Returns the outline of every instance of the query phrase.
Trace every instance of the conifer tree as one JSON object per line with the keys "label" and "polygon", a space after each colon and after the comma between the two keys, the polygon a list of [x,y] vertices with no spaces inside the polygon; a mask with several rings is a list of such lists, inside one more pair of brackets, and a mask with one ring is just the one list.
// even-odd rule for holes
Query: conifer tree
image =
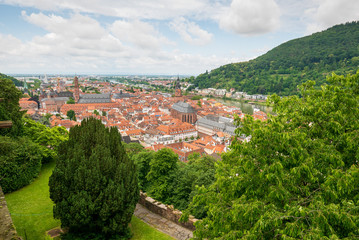
{"label": "conifer tree", "polygon": [[53,210],[55,218],[61,219],[61,225],[70,229],[70,233],[96,233],[105,236],[104,238],[108,239],[112,236],[121,235],[129,236],[128,226],[139,198],[139,191],[136,168],[134,163],[127,156],[121,142],[121,136],[116,128],[107,129],[99,120],[91,118],[83,121],[80,126],[76,126],[70,129],[69,140],[59,146],[59,157],[52,175],[49,180],[50,192],[50,198],[54,201],[55,205]]}

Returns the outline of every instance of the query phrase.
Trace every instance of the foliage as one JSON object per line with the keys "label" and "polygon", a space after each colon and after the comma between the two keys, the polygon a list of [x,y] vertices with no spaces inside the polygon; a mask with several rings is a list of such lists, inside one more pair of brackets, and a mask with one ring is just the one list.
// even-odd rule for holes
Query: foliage
{"label": "foliage", "polygon": [[68,131],[63,127],[56,126],[51,128],[44,125],[29,118],[24,118],[24,135],[31,139],[35,143],[39,144],[39,146],[43,155],[42,163],[46,163],[56,159],[58,146],[64,141],[68,140]]}
{"label": "foliage", "polygon": [[50,126],[50,119],[52,116],[52,114],[48,113],[46,113],[40,120],[41,123],[47,126]]}
{"label": "foliage", "polygon": [[101,114],[96,110],[94,110],[93,114],[94,112],[94,114],[99,116]]}
{"label": "foliage", "polygon": [[54,217],[60,219],[62,226],[69,227],[70,232],[79,233],[85,232],[102,233],[109,237],[117,235],[126,235],[128,232],[128,224],[134,211],[139,195],[136,167],[133,161],[129,160],[121,143],[121,136],[116,128],[107,129],[99,120],[92,118],[81,121],[81,125],[71,128],[68,141],[61,144],[59,148],[59,159],[52,175],[49,180],[50,192],[50,197],[55,202],[54,211]]}
{"label": "foliage", "polygon": [[[140,189],[143,191],[148,193],[152,197],[164,203],[174,205],[175,208],[182,210],[186,209],[193,197],[197,192],[197,186],[203,186],[208,187],[214,180],[214,176],[215,172],[214,167],[215,159],[209,156],[203,156],[201,157],[199,153],[195,153],[189,156],[189,163],[179,162],[178,157],[171,149],[164,148],[157,152],[151,151],[143,151],[136,154],[132,157],[137,166]],[[203,217],[205,211],[202,206],[196,206],[191,209],[196,216]]]}
{"label": "foliage", "polygon": [[127,154],[130,158],[134,155],[140,152],[144,151],[144,147],[140,144],[135,142],[133,142],[126,144],[125,142],[121,143],[124,145],[125,150]]}
{"label": "foliage", "polygon": [[106,111],[102,111],[102,116],[106,116],[107,115]]}
{"label": "foliage", "polygon": [[75,104],[75,102],[74,98],[70,97],[68,101],[67,100],[66,104]]}
{"label": "foliage", "polygon": [[14,84],[16,86],[22,87],[24,85],[22,81],[20,81],[13,77],[0,73],[0,78],[4,79],[8,79],[11,80]]}
{"label": "foliage", "polygon": [[143,151],[133,155],[133,157],[132,158],[136,165],[138,170],[138,176],[139,186],[142,191],[147,192],[148,189],[151,182],[148,181],[146,177],[150,170],[150,163],[151,161],[154,157],[154,151]]}
{"label": "foliage", "polygon": [[[201,95],[198,95],[191,97],[191,100],[199,100],[203,98]],[[194,79],[193,78],[193,80],[194,80]]]}
{"label": "foliage", "polygon": [[164,148],[156,152],[155,151],[153,158],[150,163],[150,170],[146,177],[147,181],[151,182],[151,187],[150,185],[149,191],[150,195],[154,197],[157,200],[165,202],[171,195],[172,193],[170,192],[169,185],[171,181],[170,175],[175,171],[176,171],[177,167],[178,156],[172,150],[167,148]]}
{"label": "foliage", "polygon": [[250,94],[267,94],[276,93],[279,95],[289,95],[298,94],[297,86],[309,79],[315,80],[319,86],[326,82],[326,76],[333,71],[338,74],[355,74],[359,61],[359,51],[357,38],[359,38],[359,22],[352,22],[335,26],[327,30],[305,37],[289,41],[271,50],[265,54],[251,61],[229,64],[199,75],[195,79],[190,81],[195,87],[204,88],[214,87],[215,88],[234,88],[238,91],[244,91]]}
{"label": "foliage", "polygon": [[359,237],[359,192],[358,188],[359,182],[359,75],[359,71],[356,75],[346,77],[334,75],[328,79],[329,85],[323,85],[319,91],[314,89],[314,82],[310,81],[300,87],[302,98],[295,96],[282,99],[275,95],[271,98],[277,116],[271,116],[267,122],[255,121],[250,115],[241,120],[237,117],[236,122],[242,126],[236,130],[237,135],[244,134],[252,137],[249,142],[236,141],[232,143],[231,152],[222,155],[223,161],[219,162],[216,169],[216,181],[208,190],[201,187],[192,204],[206,204],[207,217],[196,223],[195,239],[222,239],[354,239]]}
{"label": "foliage", "polygon": [[28,139],[23,137],[23,138],[14,139],[4,136],[0,136],[0,184],[5,194],[16,190],[24,186],[29,184],[38,174],[40,170],[42,157],[41,152],[37,144],[35,144]]}
{"label": "foliage", "polygon": [[66,114],[69,119],[75,121],[76,121],[76,112],[75,114],[74,110],[70,110],[66,112],[68,113]]}
{"label": "foliage", "polygon": [[0,96],[3,100],[0,103],[0,121],[7,120],[12,120],[12,127],[8,129],[0,129],[0,135],[15,136],[20,136],[22,133],[22,128],[23,124],[22,121],[22,117],[25,111],[20,111],[19,100],[21,98],[22,94],[15,86],[13,82],[7,77],[2,77],[5,75],[0,75]]}

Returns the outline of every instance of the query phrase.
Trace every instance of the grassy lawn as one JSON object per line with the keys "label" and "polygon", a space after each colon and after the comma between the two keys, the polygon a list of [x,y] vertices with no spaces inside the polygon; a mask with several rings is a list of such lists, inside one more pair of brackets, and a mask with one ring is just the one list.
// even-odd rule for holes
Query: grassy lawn
{"label": "grassy lawn", "polygon": [[26,240],[25,235],[28,240],[40,240],[47,239],[45,232],[55,227],[60,225],[60,221],[54,219],[52,211],[53,204],[49,196],[48,180],[56,163],[52,163],[44,165],[38,178],[31,184],[12,193],[5,195],[9,210],[18,233],[25,240]]}
{"label": "grassy lawn", "polygon": [[[50,239],[45,232],[60,225],[60,221],[53,218],[52,210],[53,204],[49,196],[48,180],[55,166],[55,163],[52,163],[44,165],[38,178],[31,184],[15,192],[5,195],[6,201],[14,223],[18,233],[25,240],[37,240]],[[135,240],[149,240],[156,239],[161,240],[174,239],[169,236],[151,227],[136,217],[133,217],[131,223],[131,229],[134,235],[132,239]]]}

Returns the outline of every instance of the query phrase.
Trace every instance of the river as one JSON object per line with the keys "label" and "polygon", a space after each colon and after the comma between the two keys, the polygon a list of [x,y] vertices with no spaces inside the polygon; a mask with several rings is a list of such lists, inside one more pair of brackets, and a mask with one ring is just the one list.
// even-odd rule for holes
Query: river
{"label": "river", "polygon": [[245,103],[246,102],[235,101],[219,99],[216,99],[216,101],[228,106],[232,106],[239,107],[244,114],[248,114],[252,115],[253,113],[254,108],[256,108],[268,114],[268,113],[272,113],[272,107],[265,106],[261,105]]}

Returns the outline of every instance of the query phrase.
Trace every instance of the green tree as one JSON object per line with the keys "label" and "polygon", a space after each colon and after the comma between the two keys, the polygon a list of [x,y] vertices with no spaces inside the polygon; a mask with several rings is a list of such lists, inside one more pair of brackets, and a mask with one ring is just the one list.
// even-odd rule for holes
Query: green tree
{"label": "green tree", "polygon": [[249,116],[241,120],[237,118],[236,122],[242,126],[236,130],[238,136],[244,134],[252,137],[249,142],[234,141],[230,152],[222,155],[222,161],[217,164],[215,183],[208,189],[200,188],[192,204],[205,204],[208,216],[196,224],[195,238],[200,239],[356,239],[359,235],[359,189],[359,169],[358,165],[359,157],[359,73],[353,76],[344,77],[334,75],[328,79],[329,84],[316,91],[313,81],[300,86],[302,97],[294,96],[282,99],[275,95],[270,99],[275,105],[274,110],[278,116],[271,116],[267,122],[255,121]]}
{"label": "green tree", "polygon": [[43,116],[42,117],[40,120],[41,123],[47,126],[50,126],[50,119],[52,116],[53,115],[49,113],[45,113],[47,114]]}
{"label": "green tree", "polygon": [[151,161],[154,157],[154,151],[141,151],[134,155],[133,156],[132,158],[136,165],[138,170],[138,175],[139,185],[140,189],[144,192],[147,192],[148,187],[151,182],[148,181],[146,177],[150,170],[150,163]]}
{"label": "green tree", "polygon": [[93,113],[98,116],[101,114],[96,110],[95,109]]}
{"label": "green tree", "polygon": [[17,136],[21,135],[23,126],[22,117],[25,111],[20,111],[19,100],[21,98],[22,94],[15,86],[13,82],[4,75],[1,75],[0,78],[0,117],[0,121],[8,120],[12,120],[12,127],[7,129],[0,129],[0,135]]}
{"label": "green tree", "polygon": [[202,105],[201,102],[202,101],[198,100],[197,104],[201,109]]}
{"label": "green tree", "polygon": [[39,148],[41,149],[43,157],[42,158],[42,163],[49,162],[57,158],[57,149],[61,143],[68,140],[68,131],[63,127],[56,126],[51,128],[44,125],[29,118],[26,117],[23,119],[24,123],[24,127],[23,134],[29,138],[35,143],[39,144]]}
{"label": "green tree", "polygon": [[68,113],[66,114],[69,119],[75,121],[76,121],[76,112],[75,114],[74,110],[70,110],[66,112]]}
{"label": "green tree", "polygon": [[106,116],[108,114],[104,111],[102,111],[102,116]]}
{"label": "green tree", "polygon": [[172,150],[167,148],[163,148],[155,153],[153,158],[150,163],[150,170],[146,177],[151,184],[148,193],[152,196],[157,200],[165,202],[172,195],[169,188],[171,180],[170,176],[177,168],[178,157]]}
{"label": "green tree", "polygon": [[0,136],[0,184],[5,194],[6,193],[11,192],[29,184],[39,174],[41,167],[42,153],[40,147],[36,144],[31,141],[27,138],[23,137],[17,138],[12,138],[4,136]]}
{"label": "green tree", "polygon": [[144,151],[144,147],[140,144],[135,142],[132,142],[127,144],[123,142],[124,147],[126,152],[130,158],[134,155],[139,153],[143,151]]}
{"label": "green tree", "polygon": [[75,104],[75,102],[74,98],[70,97],[68,101],[65,103],[70,104]]}
{"label": "green tree", "polygon": [[137,202],[139,198],[139,191],[137,177],[136,166],[127,156],[121,142],[121,135],[115,127],[109,129],[102,124],[100,120],[92,118],[82,121],[81,125],[71,128],[69,135],[69,140],[60,145],[59,150],[59,157],[52,175],[49,180],[50,192],[50,198],[54,201],[55,205],[53,210],[55,218],[61,219],[61,225],[65,227],[69,227],[69,231],[73,233],[82,233],[97,234],[101,235],[103,239],[108,239],[114,236],[120,235],[129,236],[128,224],[132,216]]}

